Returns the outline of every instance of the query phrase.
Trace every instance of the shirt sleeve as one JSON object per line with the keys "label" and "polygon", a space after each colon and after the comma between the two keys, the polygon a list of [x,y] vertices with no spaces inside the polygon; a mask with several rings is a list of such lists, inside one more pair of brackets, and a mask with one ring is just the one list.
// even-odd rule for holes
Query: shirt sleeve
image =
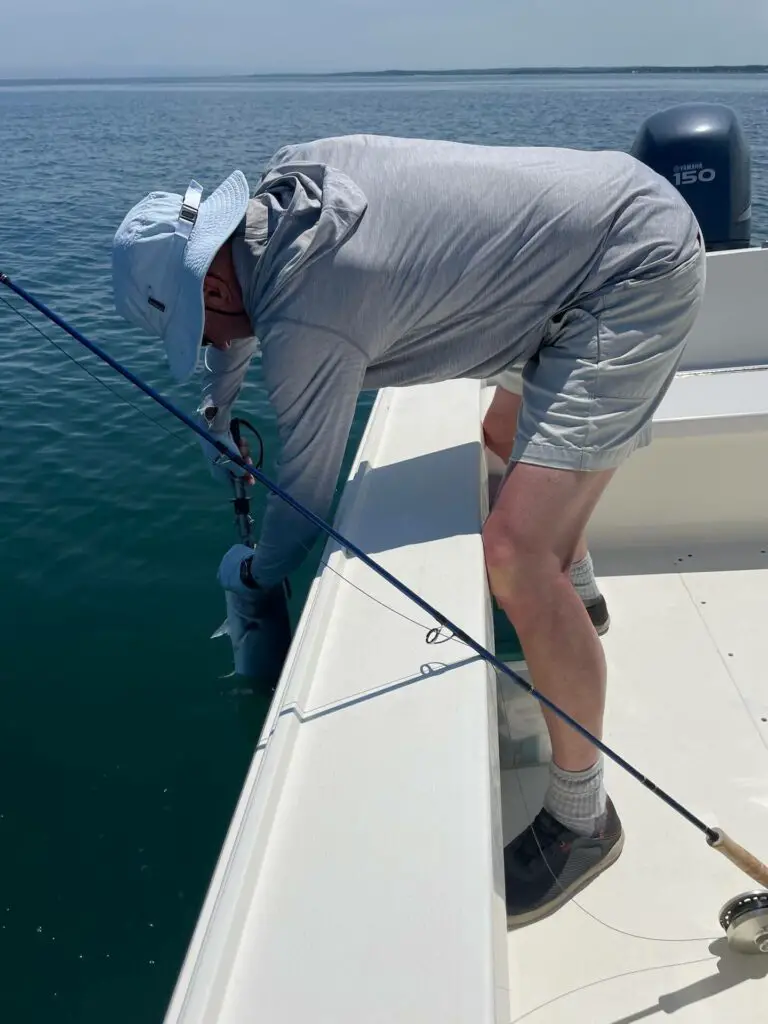
{"label": "shirt sleeve", "polygon": [[204,366],[202,378],[201,399],[197,412],[203,425],[216,435],[228,435],[232,407],[239,394],[252,359],[258,348],[258,340],[254,337],[234,340],[228,349],[220,350],[212,346],[204,348]]}
{"label": "shirt sleeve", "polygon": [[[365,356],[339,335],[309,326],[280,324],[271,329],[262,346],[262,373],[276,417],[281,450],[276,469],[276,483],[294,499],[325,520],[331,508],[366,368]],[[267,500],[260,536],[252,566],[252,575],[264,586],[274,585],[299,566],[317,539],[319,529],[275,494],[270,493]]]}

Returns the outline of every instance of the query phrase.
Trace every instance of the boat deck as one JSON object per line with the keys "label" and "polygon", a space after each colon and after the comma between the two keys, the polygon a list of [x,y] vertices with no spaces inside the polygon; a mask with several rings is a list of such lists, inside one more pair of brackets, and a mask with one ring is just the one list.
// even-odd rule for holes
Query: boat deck
{"label": "boat deck", "polygon": [[[728,946],[717,917],[722,904],[756,885],[707,844],[704,836],[609,760],[606,784],[626,827],[626,847],[616,864],[550,918],[508,934],[504,904],[503,847],[538,812],[547,778],[548,747],[538,704],[520,689],[457,640],[427,644],[431,617],[361,562],[330,541],[307,601],[169,1006],[164,1024],[238,1024],[258,1018],[285,1024],[625,1024],[674,1016],[676,1024],[768,1021],[768,956],[736,955]],[[678,374],[654,418],[656,441],[622,466],[589,522],[588,541],[613,620],[603,644],[609,665],[606,742],[711,826],[718,826],[762,860],[768,858],[768,539],[766,504],[768,472],[768,347],[763,312],[768,250],[710,254],[704,307]],[[336,513],[336,528],[387,570],[501,657],[521,657],[496,634],[481,539],[493,474],[482,445],[481,419],[493,392],[474,380],[380,391]]]}
{"label": "boat deck", "polygon": [[[569,1020],[594,1024],[627,1024],[664,1019],[672,1013],[679,1024],[768,1019],[768,957],[739,955],[730,951],[718,922],[719,906],[743,891],[758,887],[706,843],[706,838],[611,761],[606,762],[607,787],[623,821],[627,839],[620,859],[573,900],[547,919],[508,933],[511,1020],[540,1024]],[[763,860],[768,853],[768,569],[613,577],[600,580],[611,610],[612,626],[604,639],[609,681],[605,742],[710,825],[720,827]],[[546,782],[546,765],[502,772],[503,836],[507,843],[538,811]],[[759,549],[754,550],[756,565],[767,556]]]}

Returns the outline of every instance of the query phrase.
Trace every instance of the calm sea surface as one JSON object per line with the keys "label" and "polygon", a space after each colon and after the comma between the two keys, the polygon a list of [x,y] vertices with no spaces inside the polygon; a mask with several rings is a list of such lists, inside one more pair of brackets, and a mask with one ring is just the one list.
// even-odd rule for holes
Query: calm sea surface
{"label": "calm sea surface", "polygon": [[[161,1021],[265,714],[268,696],[243,692],[231,678],[228,641],[207,639],[223,618],[223,596],[214,578],[219,559],[235,537],[227,496],[206,474],[194,436],[31,309],[29,318],[118,393],[111,394],[30,327],[0,304],[0,845],[0,1020],[9,1024],[148,1024]],[[111,236],[128,207],[153,188],[182,191],[193,176],[211,188],[237,166],[255,182],[263,162],[280,144],[331,134],[370,132],[482,142],[628,149],[643,118],[668,104],[697,99],[728,103],[736,110],[753,148],[753,240],[768,236],[768,77],[727,75],[713,78],[624,76],[611,77],[446,78],[104,83],[79,85],[13,85],[0,88],[0,267],[186,410],[194,408],[195,389],[172,386],[157,348],[119,321],[111,307],[109,257]],[[262,427],[270,470],[276,451],[271,416],[255,367],[238,408]],[[363,397],[347,454],[352,456],[372,402]],[[312,570],[311,561],[295,584],[294,617],[298,616]]]}

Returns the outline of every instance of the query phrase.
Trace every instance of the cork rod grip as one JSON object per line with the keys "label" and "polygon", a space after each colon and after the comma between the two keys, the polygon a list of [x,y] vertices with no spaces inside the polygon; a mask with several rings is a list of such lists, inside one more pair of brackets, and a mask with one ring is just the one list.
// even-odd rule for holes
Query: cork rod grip
{"label": "cork rod grip", "polygon": [[757,883],[768,888],[768,867],[745,849],[734,841],[721,830],[716,830],[718,838],[713,842],[708,841],[710,845],[721,853]]}

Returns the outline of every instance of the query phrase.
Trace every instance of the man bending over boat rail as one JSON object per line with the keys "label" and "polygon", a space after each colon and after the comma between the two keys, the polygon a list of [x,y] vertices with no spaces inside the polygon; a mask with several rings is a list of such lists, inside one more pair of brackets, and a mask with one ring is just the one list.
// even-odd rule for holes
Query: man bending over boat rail
{"label": "man bending over boat rail", "polygon": [[[607,668],[598,634],[608,628],[608,611],[596,585],[584,537],[589,518],[619,464],[651,440],[651,420],[675,373],[704,292],[705,258],[695,217],[678,192],[655,172],[626,154],[546,148],[483,147],[450,142],[355,135],[286,146],[272,156],[252,196],[245,176],[237,170],[205,199],[194,181],[183,196],[154,191],[128,213],[115,235],[113,258],[114,299],[120,314],[163,340],[171,372],[179,382],[191,377],[206,346],[200,413],[208,427],[230,445],[230,411],[257,350],[281,440],[278,485],[322,518],[329,512],[360,391],[459,378],[492,379],[498,386],[483,427],[487,445],[508,463],[507,473],[482,532],[490,589],[516,629],[535,686],[591,732],[602,738]],[[544,709],[553,752],[549,789],[537,819],[504,850],[508,921],[523,924],[552,911],[618,857],[623,843],[623,828],[604,787],[602,758],[591,743]],[[256,551],[237,544],[223,558],[218,577],[227,589],[267,592],[297,568],[316,538],[312,524],[270,494]],[[206,443],[206,454],[215,473],[241,472]]]}

